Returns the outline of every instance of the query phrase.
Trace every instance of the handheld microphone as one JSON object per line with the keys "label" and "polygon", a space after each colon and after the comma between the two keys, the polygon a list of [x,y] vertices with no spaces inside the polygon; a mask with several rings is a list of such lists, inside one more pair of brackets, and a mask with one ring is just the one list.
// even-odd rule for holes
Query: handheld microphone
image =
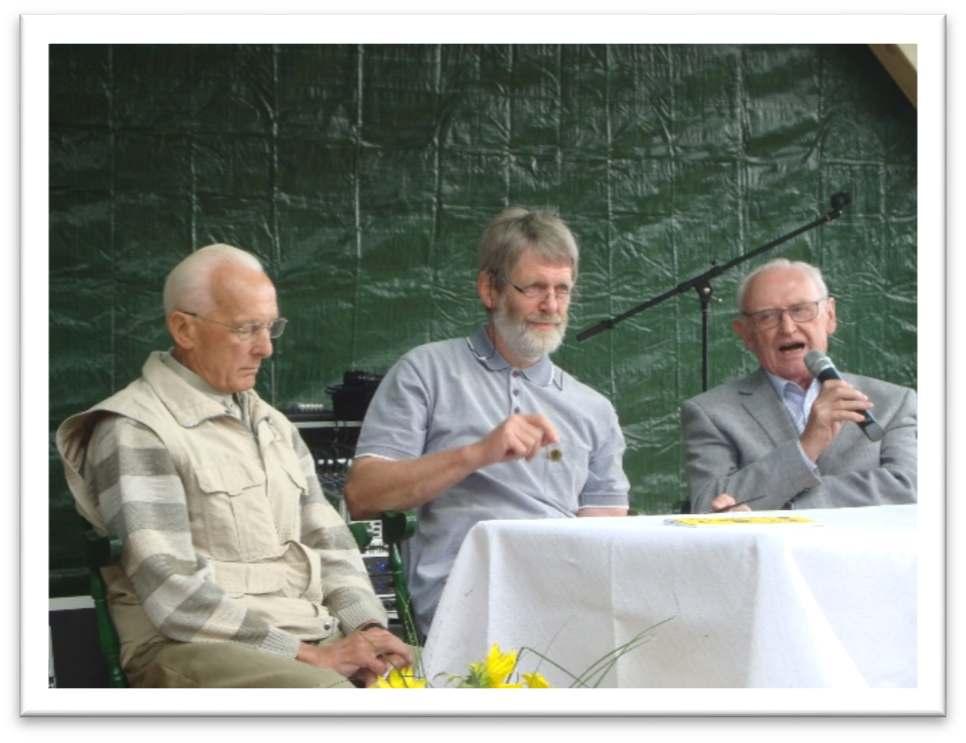
{"label": "handheld microphone", "polygon": [[[828,356],[820,351],[813,349],[806,354],[804,362],[809,372],[821,382],[832,380],[842,380],[841,376]],[[880,441],[884,436],[884,431],[869,411],[863,411],[864,421],[858,424],[868,439],[874,442]]]}

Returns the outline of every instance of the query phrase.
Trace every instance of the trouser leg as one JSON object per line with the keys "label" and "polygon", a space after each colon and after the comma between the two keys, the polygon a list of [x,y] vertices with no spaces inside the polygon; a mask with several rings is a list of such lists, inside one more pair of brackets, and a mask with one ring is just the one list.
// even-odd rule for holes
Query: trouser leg
{"label": "trouser leg", "polygon": [[164,642],[149,648],[135,658],[126,670],[130,685],[144,687],[210,688],[272,688],[353,687],[352,683],[334,670],[321,668],[296,660],[266,653],[249,646],[231,642],[207,643]]}

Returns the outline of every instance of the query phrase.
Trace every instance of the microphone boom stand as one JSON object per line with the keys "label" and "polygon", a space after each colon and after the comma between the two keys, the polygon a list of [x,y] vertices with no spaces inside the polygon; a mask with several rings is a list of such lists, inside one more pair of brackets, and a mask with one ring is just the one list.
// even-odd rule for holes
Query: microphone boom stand
{"label": "microphone boom stand", "polygon": [[693,289],[697,292],[700,303],[702,322],[702,391],[708,390],[708,343],[709,307],[713,293],[711,280],[739,264],[752,258],[818,226],[823,225],[841,216],[842,210],[851,203],[851,196],[844,192],[837,192],[830,197],[831,209],[819,218],[784,235],[720,265],[713,261],[710,269],[699,275],[686,280],[673,288],[628,310],[621,314],[598,323],[579,332],[576,337],[578,341],[583,341],[605,330],[609,330],[622,321],[670,298]]}

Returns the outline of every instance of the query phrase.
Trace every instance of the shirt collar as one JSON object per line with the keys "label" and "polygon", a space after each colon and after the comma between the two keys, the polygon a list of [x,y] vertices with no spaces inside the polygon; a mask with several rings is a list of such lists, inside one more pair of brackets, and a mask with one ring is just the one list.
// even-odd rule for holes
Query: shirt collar
{"label": "shirt collar", "polygon": [[808,389],[804,390],[795,382],[773,374],[764,369],[769,381],[779,397],[784,399],[784,391],[787,385],[793,385],[796,391],[807,394],[807,392],[818,384],[818,380],[814,376]]}
{"label": "shirt collar", "polygon": [[[477,360],[486,368],[491,371],[499,371],[511,368],[511,364],[502,356],[491,341],[484,324],[475,333],[466,338],[467,345]],[[542,387],[548,386],[553,382],[562,389],[562,372],[554,366],[548,355],[544,354],[535,364],[527,368],[518,370],[531,382]]]}
{"label": "shirt collar", "polygon": [[[160,397],[180,424],[186,427],[194,427],[206,419],[227,415],[238,418],[241,411],[233,396],[216,390],[198,375],[183,365],[168,352],[157,351],[150,355],[143,368],[143,376],[158,392]],[[249,404],[248,396],[255,393],[248,391],[239,395],[241,404]]]}

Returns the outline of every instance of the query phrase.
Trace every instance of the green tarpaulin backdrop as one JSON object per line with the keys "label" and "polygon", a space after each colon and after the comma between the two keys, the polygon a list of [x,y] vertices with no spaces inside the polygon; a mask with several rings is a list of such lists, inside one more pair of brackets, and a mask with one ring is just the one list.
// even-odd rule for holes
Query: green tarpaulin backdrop
{"label": "green tarpaulin backdrop", "polygon": [[[325,388],[350,368],[381,372],[413,345],[467,333],[484,317],[474,291],[476,245],[485,222],[504,205],[554,206],[570,224],[582,247],[582,272],[567,342],[554,360],[615,402],[628,443],[625,461],[635,508],[652,513],[675,511],[683,497],[678,416],[680,401],[701,391],[700,312],[695,293],[666,302],[582,343],[575,342],[576,331],[659,294],[688,278],[818,218],[835,191],[848,190],[854,201],[839,220],[809,232],[771,254],[813,261],[824,269],[838,303],[840,327],[829,351],[840,367],[916,386],[916,112],[865,46],[418,46],[201,46],[71,45],[50,49],[50,520],[52,593],[65,593],[80,564],[77,522],[53,444],[55,425],[132,380],[150,350],[167,347],[159,294],[166,271],[195,247],[225,241],[257,252],[278,285],[282,312],[292,321],[257,384],[260,393],[281,408],[295,401],[328,402]],[[729,329],[738,270],[716,280],[710,332],[711,385],[755,367]]]}

